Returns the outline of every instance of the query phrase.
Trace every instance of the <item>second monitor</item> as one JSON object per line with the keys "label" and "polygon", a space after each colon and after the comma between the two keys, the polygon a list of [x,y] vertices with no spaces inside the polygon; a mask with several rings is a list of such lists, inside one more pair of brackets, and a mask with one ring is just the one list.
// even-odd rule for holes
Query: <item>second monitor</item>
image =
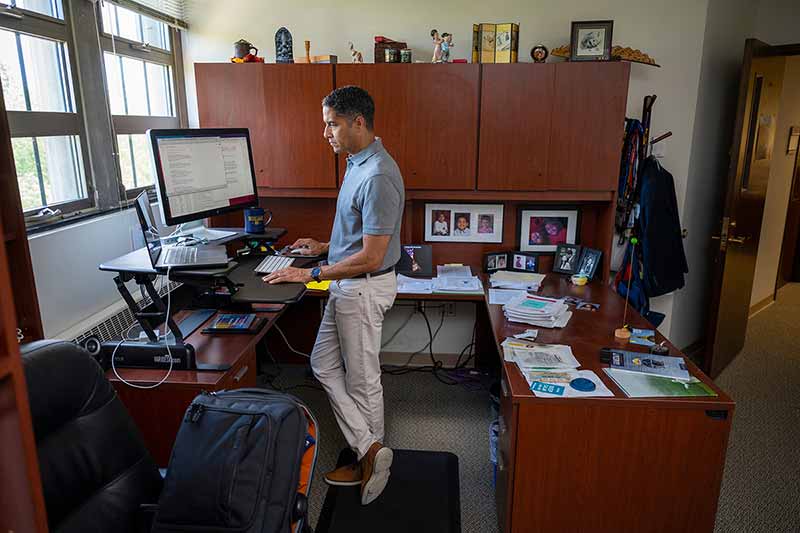
{"label": "second monitor", "polygon": [[207,229],[202,221],[209,217],[258,206],[257,189],[249,131],[245,128],[225,128],[221,129],[152,129],[147,131],[154,172],[157,184],[156,188],[164,225],[170,226],[194,222],[193,226],[180,229],[182,234],[210,241],[235,235],[230,232]]}

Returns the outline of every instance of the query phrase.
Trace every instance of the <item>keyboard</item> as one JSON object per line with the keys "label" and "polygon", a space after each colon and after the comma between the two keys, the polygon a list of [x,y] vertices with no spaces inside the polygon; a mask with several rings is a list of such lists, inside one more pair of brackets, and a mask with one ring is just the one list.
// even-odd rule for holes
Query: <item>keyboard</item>
{"label": "keyboard", "polygon": [[269,255],[255,268],[255,272],[259,274],[269,274],[273,272],[287,267],[292,265],[294,261],[294,258],[290,257],[274,255]]}
{"label": "keyboard", "polygon": [[168,264],[189,264],[195,261],[196,253],[196,248],[191,248],[179,246],[179,247],[169,247],[166,252],[165,263]]}

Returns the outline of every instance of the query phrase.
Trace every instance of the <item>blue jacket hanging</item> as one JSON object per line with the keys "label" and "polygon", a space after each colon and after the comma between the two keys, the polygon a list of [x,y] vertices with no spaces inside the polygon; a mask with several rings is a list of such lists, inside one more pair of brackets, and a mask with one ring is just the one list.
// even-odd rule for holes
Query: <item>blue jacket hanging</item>
{"label": "blue jacket hanging", "polygon": [[661,166],[655,157],[650,156],[645,161],[641,179],[640,208],[637,233],[642,247],[642,280],[644,289],[648,297],[660,296],[684,287],[684,274],[689,272],[683,245],[673,176]]}
{"label": "blue jacket hanging", "polygon": [[[628,296],[628,304],[636,310],[655,327],[658,327],[665,318],[665,314],[650,310],[649,305],[649,299],[645,291],[643,281],[641,277],[642,262],[640,256],[642,248],[639,246],[635,247],[629,242],[627,245],[622,265],[615,279],[615,283],[617,291],[623,298]],[[627,293],[630,287],[630,294]]]}

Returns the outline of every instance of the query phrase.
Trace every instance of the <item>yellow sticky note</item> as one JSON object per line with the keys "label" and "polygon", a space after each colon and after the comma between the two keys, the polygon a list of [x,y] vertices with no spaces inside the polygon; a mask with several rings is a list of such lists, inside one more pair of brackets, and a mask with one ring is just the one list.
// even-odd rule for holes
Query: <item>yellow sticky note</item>
{"label": "yellow sticky note", "polygon": [[324,280],[320,282],[312,281],[305,284],[307,289],[315,290],[328,291],[332,280]]}

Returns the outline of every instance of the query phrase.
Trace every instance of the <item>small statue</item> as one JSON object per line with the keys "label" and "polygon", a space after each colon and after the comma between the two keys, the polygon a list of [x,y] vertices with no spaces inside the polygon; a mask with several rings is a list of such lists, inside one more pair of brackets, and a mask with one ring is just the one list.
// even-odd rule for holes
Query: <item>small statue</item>
{"label": "small statue", "polygon": [[430,33],[434,46],[432,61],[434,63],[438,63],[442,62],[442,45],[443,41],[439,35],[438,30],[432,29]]}
{"label": "small statue", "polygon": [[359,64],[363,63],[363,57],[361,52],[356,50],[355,50],[353,42],[349,42],[349,46],[351,53],[352,62],[355,63],[359,63]]}
{"label": "small statue", "polygon": [[293,56],[293,48],[292,37],[289,31],[285,27],[281,27],[277,32],[275,36],[276,52],[276,63],[294,63]]}
{"label": "small statue", "polygon": [[441,54],[441,62],[446,63],[450,62],[450,49],[454,47],[452,43],[452,34],[448,33],[442,33]]}

